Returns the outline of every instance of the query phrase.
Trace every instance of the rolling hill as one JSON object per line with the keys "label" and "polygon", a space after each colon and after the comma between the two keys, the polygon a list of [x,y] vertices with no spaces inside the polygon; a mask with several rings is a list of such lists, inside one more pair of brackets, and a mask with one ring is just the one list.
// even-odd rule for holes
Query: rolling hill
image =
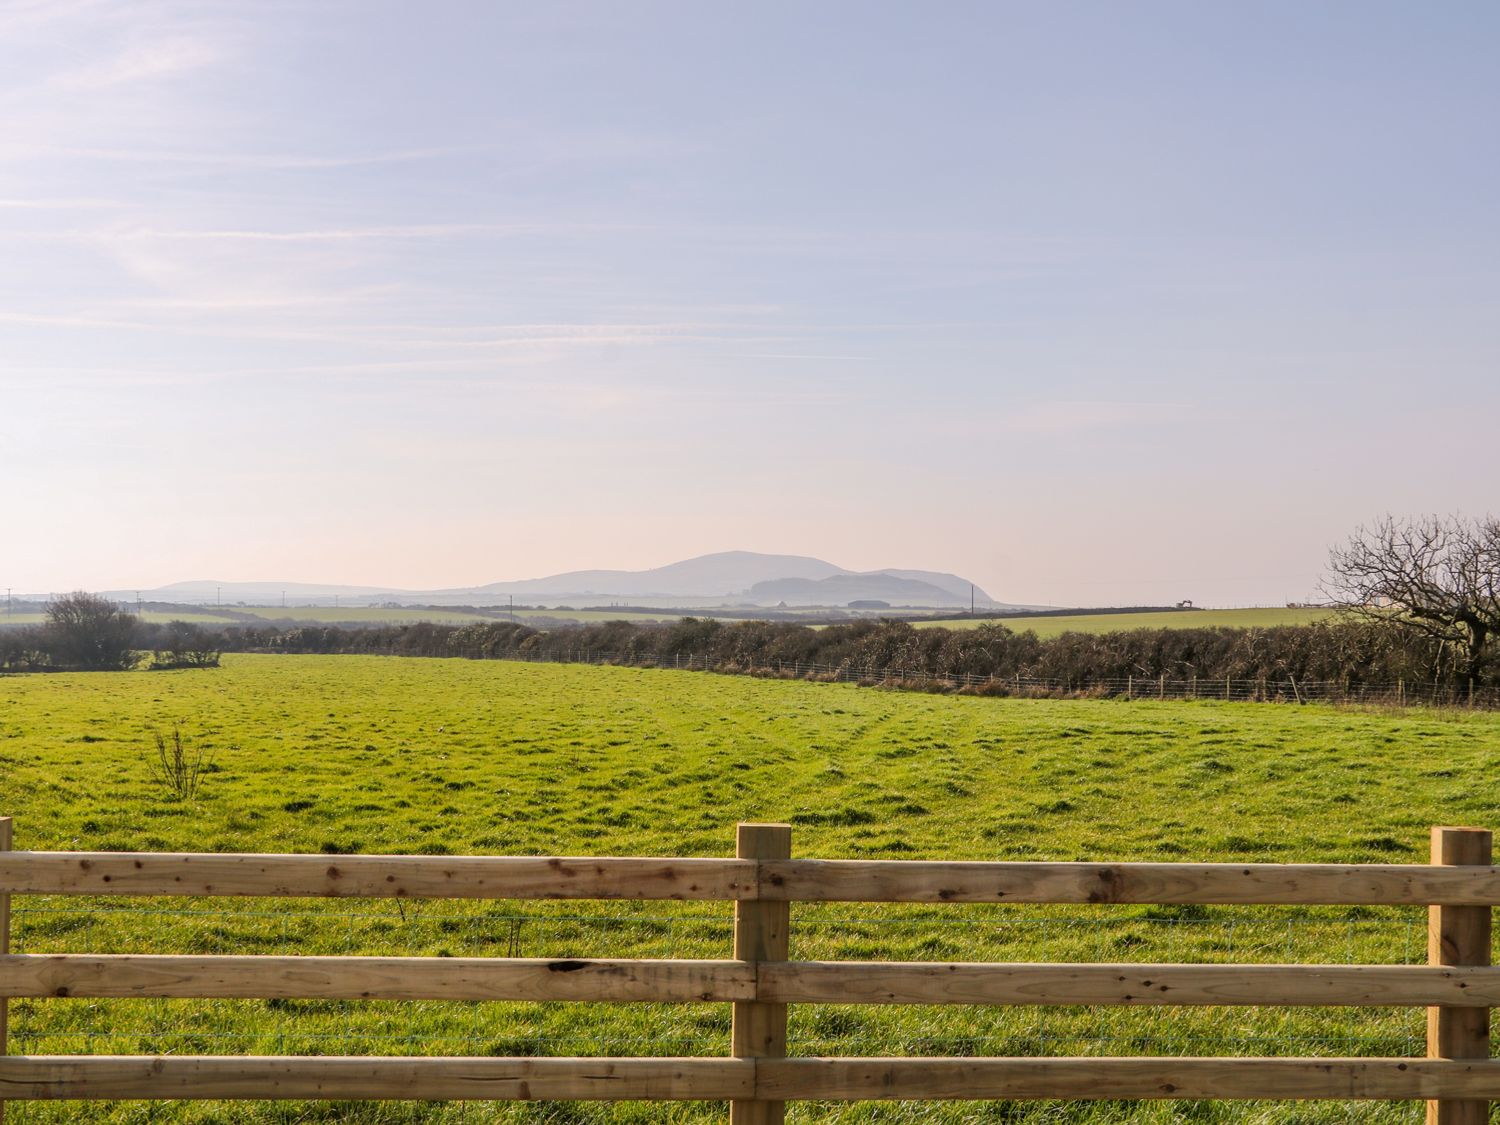
{"label": "rolling hill", "polygon": [[[509,601],[537,605],[626,603],[667,608],[720,605],[842,605],[857,599],[883,600],[897,606],[968,607],[972,588],[969,580],[950,573],[891,568],[859,573],[813,557],[729,550],[643,570],[579,570],[537,578],[496,582],[474,587],[421,590],[291,582],[207,580],[186,581],[139,593],[145,599],[192,603],[261,604],[330,603],[352,606],[397,603],[428,605],[494,605]],[[977,587],[973,587],[975,604],[986,609],[1008,608]],[[133,600],[137,591],[111,591],[112,595]]]}

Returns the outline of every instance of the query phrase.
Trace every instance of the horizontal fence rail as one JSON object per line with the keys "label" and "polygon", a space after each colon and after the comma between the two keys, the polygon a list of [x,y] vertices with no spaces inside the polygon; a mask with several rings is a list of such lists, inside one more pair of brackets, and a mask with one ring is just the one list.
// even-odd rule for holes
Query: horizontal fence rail
{"label": "horizontal fence rail", "polygon": [[757,875],[754,863],[732,859],[654,859],[638,858],[267,855],[245,854],[86,852],[14,852],[0,853],[0,893],[72,895],[431,898],[460,899],[730,900],[755,896]]}
{"label": "horizontal fence rail", "polygon": [[[734,1016],[731,1058],[552,1058],[189,1056],[0,1056],[0,1101],[72,1099],[390,1099],[727,1101],[738,1125],[780,1121],[788,1100],[1085,1099],[1428,1099],[1430,1122],[1458,1125],[1487,1121],[1488,1101],[1500,1099],[1500,1060],[1489,1059],[1488,1010],[1500,1004],[1500,968],[1490,967],[1489,914],[1500,898],[1500,869],[1492,865],[1488,831],[1434,828],[1431,865],[1399,865],[857,861],[791,859],[788,827],[743,825],[734,859],[275,855],[27,852],[0,851],[0,906],[13,895],[249,896],[495,899],[685,899],[730,901],[736,908],[734,957],[723,959],[646,959],[9,953],[8,913],[0,910],[0,1018],[9,999],[183,999],[475,1001],[731,1004]],[[1429,965],[1177,964],[801,961],[790,958],[791,903],[836,902],[1121,904],[1424,905],[1431,909]],[[1429,1011],[1428,1058],[787,1058],[786,1013],[788,1004],[883,1005],[1421,1007]],[[9,822],[0,817],[0,845],[9,839]]]}
{"label": "horizontal fence rail", "polygon": [[706,1003],[757,1001],[772,1003],[876,1004],[1325,1006],[1500,1007],[1500,968],[1455,966],[1138,964],[879,962],[764,962],[693,960],[611,960],[432,957],[52,954],[0,956],[0,997],[514,1001]]}
{"label": "horizontal fence rail", "polygon": [[589,858],[87,852],[0,852],[0,894],[219,897],[342,897],[472,899],[716,900],[720,901],[1224,905],[1491,905],[1500,901],[1500,867],[1443,867],[1415,864],[964,862],[885,860],[786,860]]}
{"label": "horizontal fence rail", "polygon": [[1068,904],[1273,905],[1485,905],[1500,902],[1500,867],[1438,868],[1428,865],[1237,864],[1215,863],[939,862],[872,860],[786,860],[762,864],[760,896],[806,902],[825,901],[953,903],[997,902]]}
{"label": "horizontal fence rail", "polygon": [[653,1101],[764,1099],[828,1101],[1030,1099],[1392,1100],[1449,1097],[1500,1099],[1500,1062],[1402,1059],[1051,1058],[931,1059],[832,1058],[820,1059],[572,1059],[293,1057],[232,1058],[199,1056],[15,1057],[0,1060],[0,1091],[13,1100],[106,1099],[572,1100]]}

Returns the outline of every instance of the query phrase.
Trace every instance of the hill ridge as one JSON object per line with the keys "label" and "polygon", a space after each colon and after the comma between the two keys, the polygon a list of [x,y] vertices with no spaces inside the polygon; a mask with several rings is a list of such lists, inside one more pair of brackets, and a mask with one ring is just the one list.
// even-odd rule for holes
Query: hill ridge
{"label": "hill ridge", "polygon": [[[641,570],[583,569],[533,578],[427,590],[332,583],[256,581],[190,580],[138,592],[145,598],[170,597],[226,602],[296,599],[346,599],[352,605],[414,600],[426,604],[492,604],[514,598],[531,602],[645,600],[678,604],[733,603],[772,595],[758,589],[767,583],[791,582],[789,589],[799,600],[814,588],[842,603],[857,597],[881,598],[881,590],[912,605],[968,606],[971,594],[971,581],[951,573],[898,568],[858,571],[811,556],[734,550],[704,554]],[[989,608],[1002,606],[977,585],[972,586],[975,604]],[[128,599],[137,591],[109,591]],[[798,585],[834,581],[822,587]],[[868,591],[843,597],[845,590]],[[769,604],[783,599],[779,593]]]}

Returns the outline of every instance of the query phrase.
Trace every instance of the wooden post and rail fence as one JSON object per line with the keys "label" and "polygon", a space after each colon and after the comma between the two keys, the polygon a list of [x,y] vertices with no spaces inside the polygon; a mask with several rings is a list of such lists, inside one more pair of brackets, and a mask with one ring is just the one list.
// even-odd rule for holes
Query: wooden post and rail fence
{"label": "wooden post and rail fence", "polygon": [[[728,1003],[734,1007],[731,1057],[25,1056],[0,1056],[0,1101],[47,1099],[727,1100],[735,1125],[782,1121],[786,1101],[1108,1099],[1427,1100],[1431,1125],[1471,1125],[1487,1121],[1489,1102],[1500,1099],[1500,1059],[1490,1059],[1489,1009],[1500,1003],[1500,968],[1490,967],[1490,913],[1500,898],[1500,868],[1492,867],[1490,832],[1471,828],[1434,828],[1432,863],[1420,865],[891,861],[792,859],[790,827],[741,824],[736,858],[594,858],[11,852],[9,821],[0,818],[0,1048],[5,1045],[3,1004],[8,998],[195,998]],[[10,954],[8,900],[19,895],[213,896],[497,899],[726,900],[735,902],[734,957],[723,960],[566,960],[464,957]],[[1427,965],[985,963],[790,961],[791,905],[796,902],[1429,906]],[[788,1004],[1408,1006],[1428,1008],[1427,1058],[962,1057],[958,1058],[786,1057]]]}

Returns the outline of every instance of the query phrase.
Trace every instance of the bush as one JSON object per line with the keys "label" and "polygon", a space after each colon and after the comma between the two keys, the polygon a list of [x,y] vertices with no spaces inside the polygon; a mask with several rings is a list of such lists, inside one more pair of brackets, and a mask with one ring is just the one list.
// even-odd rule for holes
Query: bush
{"label": "bush", "polygon": [[219,664],[220,651],[215,635],[196,624],[173,620],[156,632],[153,644],[152,669],[215,667]]}
{"label": "bush", "polygon": [[187,800],[195,797],[201,783],[202,775],[212,769],[211,758],[205,758],[205,749],[201,744],[195,753],[185,748],[179,728],[173,726],[170,742],[159,732],[153,732],[156,754],[147,758],[148,770],[152,778],[180,799]]}

